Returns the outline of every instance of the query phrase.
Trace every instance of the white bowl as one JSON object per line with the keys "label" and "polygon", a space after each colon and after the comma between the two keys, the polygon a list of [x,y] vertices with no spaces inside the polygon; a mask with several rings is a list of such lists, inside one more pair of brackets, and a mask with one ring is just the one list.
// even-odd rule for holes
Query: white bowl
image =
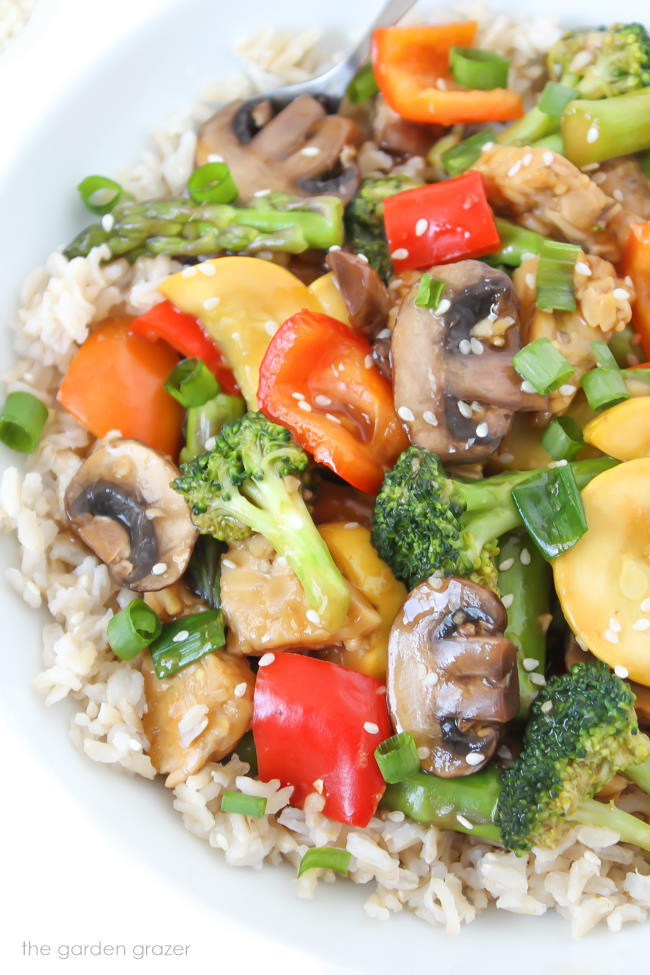
{"label": "white bowl", "polygon": [[[608,975],[646,955],[648,927],[631,927],[616,937],[600,930],[578,943],[571,940],[566,922],[552,913],[533,920],[491,910],[453,940],[411,916],[397,915],[386,925],[367,919],[361,907],[368,890],[344,883],[319,888],[313,903],[295,900],[289,868],[267,868],[260,873],[227,867],[220,855],[185,831],[165,789],[124,776],[115,775],[73,752],[66,733],[70,714],[65,704],[46,711],[30,685],[39,667],[41,615],[30,610],[4,585],[0,589],[0,617],[5,623],[5,644],[22,650],[3,654],[0,700],[7,721],[22,730],[23,739],[32,748],[36,765],[56,775],[115,840],[115,824],[119,822],[121,848],[151,868],[158,869],[217,911],[241,924],[249,922],[273,939],[308,950],[316,959],[352,970],[394,973],[404,966],[455,973],[476,968],[486,975],[511,972]],[[340,47],[347,32],[357,34],[378,8],[378,0],[307,0],[299,5],[289,0],[275,0],[272,12],[263,0],[218,4],[205,0],[178,0],[123,40],[81,77],[73,91],[55,100],[55,107],[22,144],[13,146],[13,165],[0,188],[3,239],[12,243],[3,250],[0,284],[0,321],[11,319],[22,279],[56,246],[72,238],[86,218],[73,187],[88,172],[114,173],[139,155],[149,130],[196,97],[205,81],[239,72],[240,66],[232,52],[233,45],[265,22],[295,30],[316,24],[324,26],[331,45]],[[607,22],[614,19],[644,19],[642,0],[621,0],[614,8],[603,0],[545,0],[543,14],[569,17],[571,22]],[[15,563],[15,541],[1,539],[0,567]],[[4,372],[13,358],[6,333],[0,341],[0,371]],[[522,11],[522,3],[499,0],[495,9]],[[17,462],[5,449],[0,455],[3,464]]]}

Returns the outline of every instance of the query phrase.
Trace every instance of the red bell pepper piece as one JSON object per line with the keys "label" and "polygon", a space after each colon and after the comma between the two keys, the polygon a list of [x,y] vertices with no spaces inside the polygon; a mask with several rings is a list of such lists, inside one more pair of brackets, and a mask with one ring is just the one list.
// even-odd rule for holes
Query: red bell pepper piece
{"label": "red bell pepper piece", "polygon": [[623,265],[624,273],[632,278],[636,292],[636,300],[633,306],[633,315],[632,322],[636,332],[640,337],[642,347],[645,354],[650,356],[650,222],[634,224],[631,228],[628,239]]}
{"label": "red bell pepper piece", "polygon": [[353,486],[366,493],[377,493],[385,473],[409,443],[394,409],[391,386],[373,365],[367,340],[339,321],[319,313],[303,310],[285,321],[270,342],[261,366],[258,393],[259,406],[267,417],[289,428],[297,442],[313,455],[316,461],[327,466]]}
{"label": "red bell pepper piece", "polygon": [[254,696],[253,731],[260,778],[266,781],[276,777],[285,785],[293,785],[292,805],[301,806],[308,795],[315,791],[314,784],[320,780],[325,801],[324,813],[334,820],[362,827],[368,824],[384,792],[385,784],[374,757],[374,748],[392,734],[386,703],[385,687],[376,679],[329,662],[292,653],[277,653],[272,663],[259,669],[256,680]]}
{"label": "red bell pepper piece", "polygon": [[394,267],[397,272],[430,267],[434,265],[485,255],[499,249],[500,239],[492,211],[488,203],[481,174],[469,171],[456,178],[402,192],[384,200],[384,222]]}
{"label": "red bell pepper piece", "polygon": [[151,340],[163,339],[184,357],[201,359],[213,373],[224,391],[232,395],[240,394],[237,383],[220,350],[207,335],[196,318],[177,309],[168,301],[162,301],[134,320],[132,326],[132,331]]}

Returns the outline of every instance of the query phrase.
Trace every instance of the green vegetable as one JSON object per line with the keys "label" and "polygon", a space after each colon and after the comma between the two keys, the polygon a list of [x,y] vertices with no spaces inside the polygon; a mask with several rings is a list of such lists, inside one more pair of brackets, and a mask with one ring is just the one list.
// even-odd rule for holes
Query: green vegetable
{"label": "green vegetable", "polygon": [[[512,496],[512,489],[535,476],[535,471],[509,472],[476,481],[462,481],[448,475],[437,455],[413,445],[401,455],[393,469],[386,474],[375,503],[371,540],[382,559],[390,565],[395,575],[410,589],[435,572],[473,578],[495,589],[497,574],[494,559],[498,551],[497,538],[523,524]],[[572,467],[581,487],[603,470],[615,463],[608,458],[576,462]]]}
{"label": "green vegetable", "polygon": [[209,605],[211,609],[217,610],[221,608],[221,592],[220,588],[221,566],[221,557],[227,550],[226,544],[207,535],[201,535],[197,540],[184,578],[192,592]]}
{"label": "green vegetable", "polygon": [[122,660],[130,660],[134,658],[146,647],[156,640],[161,632],[161,623],[156,613],[141,599],[134,599],[109,620],[107,628],[107,641],[114,654]]}
{"label": "green vegetable", "polygon": [[87,256],[92,248],[104,244],[110,249],[110,258],[123,256],[133,260],[142,255],[199,256],[211,255],[226,250],[250,255],[265,249],[301,253],[310,248],[325,249],[343,242],[343,204],[338,198],[326,196],[305,198],[273,193],[255,199],[253,206],[245,207],[213,203],[197,204],[186,198],[140,202],[130,201],[119,202],[112,211],[113,222],[109,229],[97,222],[80,233],[64,251],[65,257]]}
{"label": "green vegetable", "polygon": [[577,166],[582,167],[624,155],[629,155],[650,149],[650,87],[631,94],[594,101],[581,100],[572,102],[562,115],[562,133],[567,158]]}
{"label": "green vegetable", "polygon": [[348,85],[346,92],[347,97],[352,104],[359,104],[373,97],[378,93],[379,89],[373,70],[372,65],[369,61],[359,69]]}
{"label": "green vegetable", "polygon": [[550,150],[561,156],[566,156],[563,138],[560,132],[554,132],[536,141],[531,144],[533,148],[542,148]]}
{"label": "green vegetable", "polygon": [[198,660],[205,655],[224,646],[225,636],[223,617],[220,610],[208,610],[172,621],[164,625],[158,638],[150,644],[150,651],[157,678],[163,679],[173,675],[179,670]]}
{"label": "green vegetable", "polygon": [[536,278],[536,303],[538,308],[545,311],[557,310],[576,311],[574,279],[575,267],[581,249],[574,245],[546,240],[542,246]]}
{"label": "green vegetable", "polygon": [[504,537],[500,543],[498,589],[503,598],[508,596],[506,637],[516,645],[520,696],[520,718],[525,718],[539,690],[535,675],[543,676],[546,662],[546,634],[550,611],[551,576],[548,564],[523,532],[513,532]]}
{"label": "green vegetable", "polygon": [[247,413],[240,419],[223,427],[213,448],[181,467],[181,474],[173,483],[173,487],[184,496],[190,508],[193,521],[201,533],[229,542],[248,537],[253,531],[263,534],[279,554],[284,556],[302,584],[309,604],[318,614],[325,628],[334,633],[345,621],[349,605],[349,589],[312,520],[299,490],[286,477],[303,475],[308,463],[307,454],[292,441],[288,430],[269,421],[260,413]]}
{"label": "green vegetable", "polygon": [[238,190],[228,166],[222,162],[212,162],[195,169],[188,180],[187,189],[195,203],[229,204],[238,197]]}
{"label": "green vegetable", "polygon": [[401,781],[414,772],[420,767],[420,762],[415,741],[412,734],[403,732],[391,737],[382,742],[375,750],[375,758],[384,779],[388,783],[393,783]]}
{"label": "green vegetable", "polygon": [[98,215],[104,215],[112,211],[121,199],[129,198],[120,184],[109,178],[98,175],[90,175],[80,182],[77,187],[83,202],[90,211]]}
{"label": "green vegetable", "polygon": [[453,46],[450,50],[449,64],[450,72],[455,82],[462,87],[469,89],[482,90],[489,90],[497,88],[506,88],[508,83],[509,63],[508,59],[491,51],[475,48]]}
{"label": "green vegetable", "polygon": [[622,840],[650,851],[650,824],[615,807],[594,801],[593,797],[619,770],[631,779],[636,775],[647,790],[650,773],[650,739],[639,731],[633,704],[635,699],[628,685],[613,674],[605,664],[594,665],[577,664],[569,674],[552,678],[531,705],[531,718],[525,730],[522,752],[512,767],[500,774],[494,767],[462,779],[444,779],[420,772],[399,784],[388,786],[382,804],[386,808],[399,809],[415,820],[493,840],[522,855],[534,846],[553,847],[573,824],[606,826],[620,833]]}
{"label": "green vegetable", "polygon": [[32,453],[38,445],[42,431],[48,418],[48,410],[41,400],[30,393],[17,391],[9,393],[0,414],[0,441],[10,448],[23,453]]}
{"label": "green vegetable", "polygon": [[646,177],[650,180],[650,151],[646,151],[640,156],[639,161],[642,169]]}
{"label": "green vegetable", "polygon": [[431,308],[435,310],[438,306],[442,293],[445,287],[445,283],[439,280],[434,280],[427,271],[421,277],[417,294],[415,300],[415,304],[421,307]]}
{"label": "green vegetable", "polygon": [[614,356],[607,343],[602,340],[596,340],[589,343],[593,352],[598,367],[609,368],[618,370],[618,365]]}
{"label": "green vegetable", "polygon": [[228,757],[229,758],[235,755],[243,762],[246,762],[249,766],[249,775],[257,778],[258,772],[258,763],[256,749],[252,731],[247,731],[237,744]]}
{"label": "green vegetable", "polygon": [[529,343],[517,352],[513,358],[513,366],[523,379],[529,382],[539,394],[545,394],[557,389],[569,380],[574,372],[574,368],[555,347],[548,338],[540,338]]}
{"label": "green vegetable", "polygon": [[184,407],[199,407],[218,394],[220,389],[218,382],[202,360],[194,358],[188,358],[180,361],[171,372],[164,385],[165,389]]}
{"label": "green vegetable", "polygon": [[246,404],[242,397],[219,393],[215,397],[209,400],[201,406],[190,408],[187,412],[185,427],[185,445],[180,452],[180,462],[184,463],[192,460],[197,456],[207,450],[207,445],[211,439],[217,436],[223,426],[240,418],[246,412]]}
{"label": "green vegetable", "polygon": [[231,790],[225,790],[222,796],[221,805],[221,811],[228,813],[233,813],[240,814],[257,818],[264,816],[266,811],[267,799],[263,797],[254,796],[245,794]]}
{"label": "green vegetable", "polygon": [[546,85],[542,93],[538,102],[538,107],[541,112],[556,119],[560,119],[566,106],[579,95],[577,90],[555,82],[549,81]]}
{"label": "green vegetable", "polygon": [[499,250],[490,255],[491,259],[497,263],[512,267],[518,267],[529,257],[540,253],[545,240],[540,234],[523,228],[507,220],[497,217],[495,221],[501,240],[501,246]]}
{"label": "green vegetable", "polygon": [[496,132],[492,127],[483,129],[454,146],[441,153],[440,160],[442,166],[449,176],[454,177],[460,175],[472,166],[477,161],[486,145],[496,141]]}
{"label": "green vegetable", "polygon": [[629,394],[621,372],[618,368],[603,368],[599,367],[591,370],[582,377],[581,384],[587,398],[588,403],[593,412],[602,409],[606,409],[628,398]]}
{"label": "green vegetable", "polygon": [[345,217],[346,239],[355,253],[365,255],[373,268],[386,280],[393,274],[389,248],[385,234],[383,216],[383,201],[387,197],[422,185],[407,176],[402,174],[376,178],[363,179],[357,195],[348,206]]}
{"label": "green vegetable", "polygon": [[512,496],[523,522],[531,537],[544,557],[550,560],[573,547],[587,530],[587,523],[575,476],[570,465],[566,461],[561,466],[538,472],[526,481],[513,488]]}
{"label": "green vegetable", "polygon": [[568,416],[564,416],[553,419],[542,435],[541,440],[542,445],[549,455],[555,460],[573,460],[584,446],[584,442],[581,429],[574,419]]}
{"label": "green vegetable", "polygon": [[301,860],[299,867],[297,876],[300,877],[307,871],[311,869],[329,869],[343,875],[348,873],[351,854],[347,851],[342,849],[330,847],[323,847],[319,848],[312,848],[306,851]]}

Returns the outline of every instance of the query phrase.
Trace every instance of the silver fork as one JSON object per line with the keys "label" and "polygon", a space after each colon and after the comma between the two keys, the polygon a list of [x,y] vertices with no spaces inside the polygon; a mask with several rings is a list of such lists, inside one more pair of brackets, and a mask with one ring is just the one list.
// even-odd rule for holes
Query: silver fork
{"label": "silver fork", "polygon": [[348,56],[324,72],[306,81],[282,86],[248,100],[246,104],[252,107],[262,100],[269,99],[280,102],[287,102],[301,95],[323,95],[340,98],[361,65],[368,59],[373,29],[389,26],[395,23],[416,4],[416,0],[387,0],[359,42]]}

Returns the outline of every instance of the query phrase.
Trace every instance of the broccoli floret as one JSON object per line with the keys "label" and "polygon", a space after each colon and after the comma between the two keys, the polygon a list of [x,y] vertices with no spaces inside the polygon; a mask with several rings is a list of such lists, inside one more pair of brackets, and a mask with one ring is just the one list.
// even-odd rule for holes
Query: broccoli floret
{"label": "broccoli floret", "polygon": [[383,202],[385,198],[422,185],[403,173],[379,178],[368,178],[362,182],[358,193],[346,210],[345,221],[347,242],[355,252],[366,256],[370,264],[385,281],[392,274],[392,264],[387,240],[385,235],[383,217]]}
{"label": "broccoli floret", "polygon": [[500,775],[493,766],[466,778],[448,780],[421,771],[386,790],[383,806],[400,810],[415,820],[491,839],[522,855],[535,846],[552,847],[570,826],[578,824],[607,827],[619,833],[622,840],[650,851],[650,825],[614,806],[601,803],[591,798],[619,771],[650,792],[649,771],[650,739],[639,731],[634,708],[634,696],[628,685],[601,663],[596,666],[578,663],[569,674],[551,679],[531,706],[531,718],[525,732],[522,752],[512,767]]}
{"label": "broccoli floret", "polygon": [[550,76],[564,85],[577,90],[582,98],[595,99],[616,96],[650,85],[650,35],[640,23],[616,24],[606,28],[571,31],[564,35],[550,50],[547,62]]}
{"label": "broccoli floret", "polygon": [[[497,538],[523,524],[511,496],[512,488],[535,475],[534,471],[510,472],[477,481],[461,481],[448,475],[437,455],[414,445],[406,450],[385,477],[375,503],[372,537],[373,545],[398,578],[411,588],[434,572],[467,577],[496,590],[497,573],[494,561],[498,553]],[[580,488],[603,469],[600,464],[591,460],[574,463],[572,467]]]}
{"label": "broccoli floret", "polygon": [[[554,846],[566,829],[568,819],[585,824],[606,825],[609,817],[612,828],[622,833],[619,811],[591,801],[593,796],[609,782],[615,773],[650,760],[650,739],[639,731],[634,705],[634,696],[629,686],[602,663],[595,666],[581,663],[574,666],[570,674],[553,678],[540,692],[531,709],[531,719],[525,730],[523,750],[511,769],[504,772],[495,818],[505,846],[522,855],[535,846]],[[650,826],[635,820],[648,845],[650,839]]]}
{"label": "broccoli floret", "polygon": [[285,557],[303,586],[309,604],[317,613],[324,628],[335,633],[345,621],[350,602],[349,588],[335,564],[305,505],[298,480],[308,465],[308,455],[293,442],[288,430],[267,420],[261,413],[246,413],[242,418],[223,427],[212,450],[181,466],[181,474],[173,483],[173,487],[184,496],[191,510],[191,517],[199,532],[230,543],[248,537],[253,531],[264,535],[278,553]]}

